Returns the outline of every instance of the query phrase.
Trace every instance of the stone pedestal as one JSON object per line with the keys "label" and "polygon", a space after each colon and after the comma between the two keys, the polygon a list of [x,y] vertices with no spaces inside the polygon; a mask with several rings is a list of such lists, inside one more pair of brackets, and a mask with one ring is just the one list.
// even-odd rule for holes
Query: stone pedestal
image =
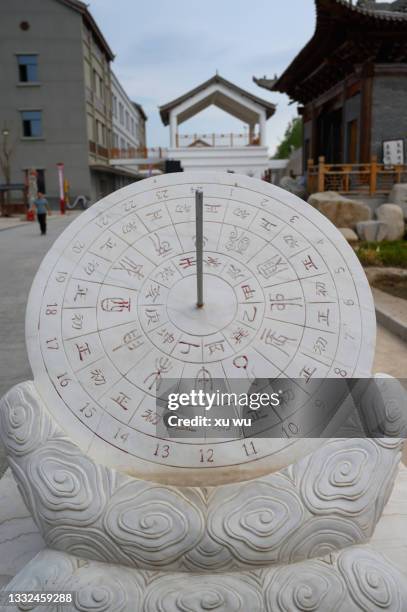
{"label": "stone pedestal", "polygon": [[[407,583],[402,574],[378,553],[363,546],[371,538],[391,493],[399,467],[402,445],[399,440],[337,439],[325,441],[317,451],[283,470],[246,482],[215,487],[175,487],[139,480],[94,463],[54,424],[32,383],[26,383],[11,390],[2,400],[0,409],[1,435],[12,471],[27,506],[48,548],[39,553],[8,585],[8,590],[75,591],[75,599],[69,610],[118,612],[124,610],[179,612],[185,610],[307,610],[311,600],[315,610],[402,610],[407,597]],[[389,529],[385,526],[372,545],[380,549],[380,539]],[[396,553],[401,560],[405,551],[401,549]],[[43,545],[37,534],[36,546]]]}

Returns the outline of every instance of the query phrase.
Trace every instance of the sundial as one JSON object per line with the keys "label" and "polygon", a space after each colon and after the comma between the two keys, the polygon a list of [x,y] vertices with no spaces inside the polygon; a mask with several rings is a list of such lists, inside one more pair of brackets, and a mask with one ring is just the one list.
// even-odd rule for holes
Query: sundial
{"label": "sundial", "polygon": [[[308,385],[315,379],[370,377],[375,341],[375,315],[369,286],[358,260],[338,230],[316,210],[293,195],[264,182],[234,174],[185,172],[146,179],[109,195],[75,219],[55,243],[43,261],[33,284],[27,310],[26,334],[29,357],[38,390],[58,424],[95,461],[134,475],[157,481],[204,485],[243,479],[286,466],[320,445],[320,439],[297,436],[296,414],[287,418],[276,409],[273,426],[282,436],[256,438],[255,442],[238,436],[225,439],[178,439],[162,434],[163,409],[155,398],[165,380],[202,379],[231,381],[235,379],[293,379],[309,400]],[[202,198],[203,222],[197,224],[196,201]],[[196,296],[200,278],[203,290],[202,299]]]}

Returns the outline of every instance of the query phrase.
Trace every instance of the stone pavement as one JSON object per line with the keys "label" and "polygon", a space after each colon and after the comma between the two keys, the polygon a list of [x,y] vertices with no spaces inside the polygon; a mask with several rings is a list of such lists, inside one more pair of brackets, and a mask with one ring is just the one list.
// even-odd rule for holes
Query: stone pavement
{"label": "stone pavement", "polygon": [[407,344],[403,340],[386,329],[382,326],[378,325],[375,359],[373,369],[375,373],[379,372],[386,373],[398,378],[407,378]]}
{"label": "stone pavement", "polygon": [[13,228],[14,227],[19,227],[23,225],[28,223],[26,220],[21,217],[14,216],[12,217],[0,217],[0,231]]}
{"label": "stone pavement", "polygon": [[[46,236],[40,236],[38,223],[25,223],[18,221],[19,224],[0,232],[0,397],[10,388],[17,383],[32,377],[26,351],[24,333],[25,309],[32,281],[41,261],[55,240],[63,230],[79,213],[70,213],[62,217],[56,214],[52,215],[48,227],[48,232]],[[0,475],[2,472],[2,453],[0,449]]]}
{"label": "stone pavement", "polygon": [[[56,238],[79,213],[70,213],[62,217],[57,214],[52,215],[46,237],[40,236],[38,223],[21,223],[15,227],[0,232],[0,397],[10,388],[17,383],[32,378],[25,347],[24,330],[25,311],[28,295],[32,281],[42,259]],[[407,377],[407,344],[380,326],[378,332],[376,358],[373,371],[387,373],[397,377]],[[0,449],[0,475],[1,473],[2,454]]]}

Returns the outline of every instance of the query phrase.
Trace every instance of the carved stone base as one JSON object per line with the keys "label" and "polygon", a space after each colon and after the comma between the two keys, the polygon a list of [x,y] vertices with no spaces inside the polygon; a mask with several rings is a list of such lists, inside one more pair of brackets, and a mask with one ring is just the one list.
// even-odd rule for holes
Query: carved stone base
{"label": "carved stone base", "polygon": [[62,609],[86,612],[204,612],[210,610],[221,612],[296,612],[402,611],[406,609],[407,582],[404,576],[378,553],[361,544],[369,540],[390,496],[398,470],[402,444],[398,439],[337,439],[324,441],[317,451],[285,469],[247,482],[213,487],[175,487],[136,479],[94,463],[56,426],[31,382],[13,388],[0,402],[0,436],[5,446],[9,463],[25,502],[48,547],[37,555],[6,587],[14,591],[74,591],[74,605]]}
{"label": "carved stone base", "polygon": [[[364,547],[353,547],[339,553],[333,553],[324,558],[276,568],[222,574],[168,573],[145,571],[87,561],[59,552],[47,550],[42,552],[22,570],[8,586],[10,591],[54,591],[73,592],[73,603],[64,607],[47,607],[49,611],[84,612],[247,612],[358,612],[362,610],[370,612],[402,612],[406,610],[407,594],[407,585],[403,576],[379,554]],[[40,612],[42,608],[9,606],[4,608],[6,612],[31,609]]]}
{"label": "carved stone base", "polygon": [[366,542],[371,536],[392,490],[401,455],[401,442],[393,439],[329,439],[313,454],[279,472],[246,482],[209,488],[167,486],[137,479],[96,464],[82,453],[74,443],[66,437],[51,418],[32,383],[26,383],[13,388],[0,403],[0,435],[6,448],[10,465],[28,508],[49,547],[83,558],[149,570],[182,571],[235,571],[294,562],[325,555],[349,546]]}

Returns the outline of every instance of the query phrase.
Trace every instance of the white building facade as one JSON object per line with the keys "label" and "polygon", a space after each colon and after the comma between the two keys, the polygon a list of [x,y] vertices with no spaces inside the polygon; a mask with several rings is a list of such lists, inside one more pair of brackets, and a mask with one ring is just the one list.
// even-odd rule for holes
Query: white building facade
{"label": "white building facade", "polygon": [[144,150],[146,146],[146,134],[145,123],[147,118],[142,108],[139,104],[132,102],[124,90],[113,71],[112,70],[111,77],[112,113],[113,149],[118,150],[125,155],[131,150],[138,151]]}

